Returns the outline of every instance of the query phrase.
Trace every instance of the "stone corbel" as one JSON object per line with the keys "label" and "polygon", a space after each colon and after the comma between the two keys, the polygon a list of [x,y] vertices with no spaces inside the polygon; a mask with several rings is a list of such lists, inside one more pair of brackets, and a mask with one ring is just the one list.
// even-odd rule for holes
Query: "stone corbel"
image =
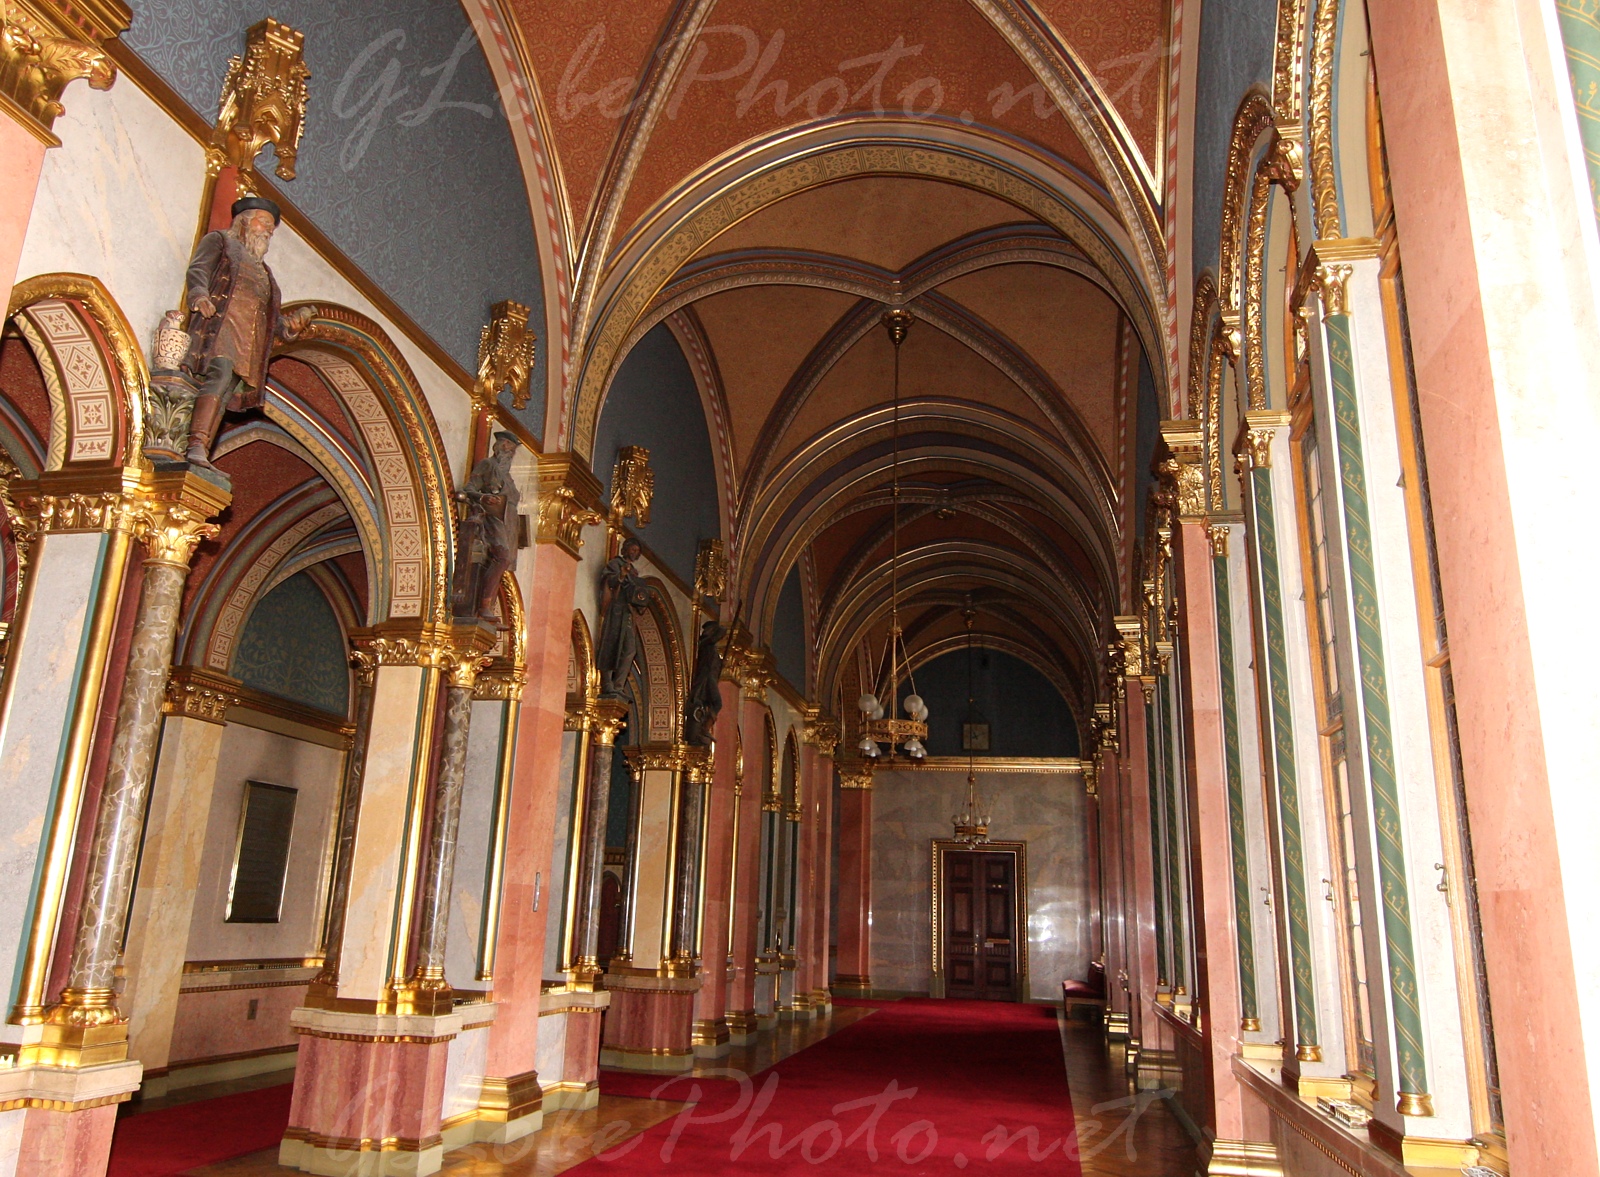
{"label": "stone corbel", "polygon": [[489,323],[482,328],[478,353],[478,371],[471,395],[476,409],[485,410],[494,408],[502,390],[509,391],[513,408],[520,411],[526,408],[531,396],[531,377],[537,354],[536,336],[528,327],[530,308],[511,299],[493,305]]}
{"label": "stone corbel", "polygon": [[823,755],[830,756],[834,755],[841,736],[841,728],[838,719],[821,712],[819,708],[814,706],[806,708],[803,735],[804,742],[819,749]]}
{"label": "stone corbel", "polygon": [[1132,615],[1114,617],[1122,649],[1122,673],[1125,678],[1142,678],[1146,675],[1143,642],[1143,626],[1140,617]]}
{"label": "stone corbel", "polygon": [[583,526],[605,522],[605,518],[599,509],[603,489],[583,458],[571,452],[543,454],[538,460],[538,495],[536,543],[557,545],[574,557],[581,554]]}
{"label": "stone corbel", "polygon": [[66,111],[60,100],[67,85],[84,78],[93,90],[110,90],[118,72],[102,46],[125,31],[131,23],[131,12],[121,0],[78,0],[70,6],[55,0],[10,0],[0,11],[0,106],[49,148],[61,145],[52,129],[55,119]]}
{"label": "stone corbel", "polygon": [[163,711],[169,715],[195,719],[220,725],[225,724],[229,708],[238,703],[237,694],[242,684],[237,680],[199,666],[180,666],[172,669],[167,683]]}

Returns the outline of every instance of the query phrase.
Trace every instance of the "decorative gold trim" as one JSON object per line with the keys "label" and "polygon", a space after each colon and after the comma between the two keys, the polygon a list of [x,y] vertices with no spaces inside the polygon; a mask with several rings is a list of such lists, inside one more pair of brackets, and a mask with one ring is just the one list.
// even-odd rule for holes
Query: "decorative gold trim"
{"label": "decorative gold trim", "polygon": [[0,12],[0,106],[48,148],[61,145],[52,130],[54,120],[66,111],[60,100],[66,87],[75,80],[86,79],[92,90],[108,91],[117,79],[117,69],[102,47],[128,29],[132,13],[118,0],[75,0],[71,5],[40,0],[10,0]]}
{"label": "decorative gold trim", "polygon": [[495,405],[502,390],[510,391],[513,408],[520,411],[526,408],[531,396],[531,376],[537,353],[535,334],[527,327],[531,308],[513,300],[504,300],[493,305],[489,323],[482,328],[480,335],[477,376],[471,394],[474,404],[480,411]]}
{"label": "decorative gold trim", "polygon": [[508,1077],[485,1076],[482,1082],[476,1118],[486,1122],[507,1123],[541,1111],[543,1104],[543,1094],[537,1072],[531,1070]]}
{"label": "decorative gold trim", "polygon": [[1309,0],[1315,4],[1311,42],[1309,133],[1309,164],[1312,186],[1312,204],[1318,239],[1326,240],[1342,237],[1334,155],[1333,106],[1334,67],[1340,8],[1339,0]]}

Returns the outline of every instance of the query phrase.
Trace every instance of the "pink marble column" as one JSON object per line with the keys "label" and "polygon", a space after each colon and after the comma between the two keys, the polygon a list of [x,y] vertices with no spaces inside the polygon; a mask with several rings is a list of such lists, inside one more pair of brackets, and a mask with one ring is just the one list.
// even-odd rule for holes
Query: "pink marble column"
{"label": "pink marble column", "polygon": [[25,235],[33,207],[46,147],[43,141],[13,118],[0,116],[0,159],[6,160],[6,166],[0,170],[0,297],[8,304]]}
{"label": "pink marble column", "polygon": [[1154,1046],[1154,1014],[1158,984],[1156,961],[1154,910],[1154,872],[1146,739],[1147,716],[1144,692],[1138,679],[1130,679],[1124,704],[1121,741],[1123,750],[1121,784],[1124,795],[1123,824],[1129,882],[1127,921],[1130,999],[1130,1038]]}
{"label": "pink marble column", "polygon": [[833,747],[826,745],[819,747],[816,766],[815,793],[816,800],[814,861],[816,869],[812,881],[811,901],[813,910],[811,953],[814,963],[813,978],[814,982],[813,999],[819,1006],[831,1005],[830,974],[830,945],[832,856],[833,852],[832,819],[835,792]]}
{"label": "pink marble column", "polygon": [[1125,866],[1127,849],[1122,817],[1125,794],[1120,755],[1112,748],[1121,746],[1105,743],[1097,757],[1098,769],[1096,774],[1101,870],[1101,913],[1107,1005],[1106,1027],[1109,1036],[1126,1037],[1129,1024],[1129,966],[1127,946],[1128,906],[1126,898],[1128,882]]}
{"label": "pink marble column", "polygon": [[[539,910],[535,910],[536,875],[547,870],[552,859],[556,795],[560,785],[560,765],[577,559],[558,543],[540,543],[537,548],[532,578],[527,589],[527,681],[522,698],[507,824],[500,921],[496,943],[493,994],[500,1007],[489,1036],[486,1085],[533,1094],[508,1111],[509,1121],[532,1119],[539,1110],[535,1069],[547,920],[553,911],[559,924],[560,903],[548,901],[551,889],[543,885]],[[583,1071],[563,1075],[567,1082],[597,1077],[598,1053]],[[585,1017],[599,1018],[599,1012],[568,1017],[568,1036]],[[519,1134],[508,1126],[507,1136]]]}
{"label": "pink marble column", "polygon": [[837,970],[834,983],[835,990],[863,990],[871,987],[870,958],[872,796],[869,774],[851,774],[847,783],[857,787],[841,788],[839,795],[839,894]]}
{"label": "pink marble column", "polygon": [[117,1113],[116,1103],[81,1111],[28,1110],[24,1118],[14,1172],[19,1175],[76,1175],[103,1174],[106,1170]]}
{"label": "pink marble column", "polygon": [[739,688],[732,682],[721,683],[722,705],[715,728],[715,745],[704,858],[705,865],[700,987],[695,1000],[693,1039],[696,1055],[718,1057],[729,1050],[728,997],[729,915],[733,881],[735,775],[738,734]]}
{"label": "pink marble column", "polygon": [[1187,637],[1178,666],[1186,706],[1183,710],[1186,780],[1188,797],[1190,884],[1195,915],[1195,990],[1210,1073],[1209,1122],[1201,1124],[1213,1138],[1234,1141],[1246,1139],[1243,1091],[1232,1070],[1232,1057],[1238,1052],[1241,1016],[1231,848],[1232,842],[1225,757],[1212,545],[1203,521],[1183,519],[1175,537],[1175,561],[1179,577],[1180,629]]}

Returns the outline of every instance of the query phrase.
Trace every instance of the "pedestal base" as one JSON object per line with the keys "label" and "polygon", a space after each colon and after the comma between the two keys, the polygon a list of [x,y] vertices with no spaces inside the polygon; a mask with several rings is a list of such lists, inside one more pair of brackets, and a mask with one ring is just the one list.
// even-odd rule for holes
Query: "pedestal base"
{"label": "pedestal base", "polygon": [[139,1085],[142,1068],[138,1061],[121,1061],[89,1067],[71,1068],[43,1065],[21,1066],[0,1072],[0,1104],[11,1105],[11,1109],[0,1113],[0,1135],[17,1141],[16,1173],[40,1177],[79,1177],[106,1172],[118,1104],[128,1099]]}
{"label": "pedestal base", "polygon": [[512,1139],[537,1129],[538,1123],[521,1124],[527,1110],[542,1123],[537,1075],[497,1081],[482,1079],[488,1031],[498,1007],[490,1003],[464,1006],[438,1017],[340,1013],[312,1008],[295,1009],[290,1022],[302,1039],[288,1126],[279,1152],[279,1164],[326,1177],[422,1177],[440,1169],[445,1151],[491,1135]]}
{"label": "pedestal base", "polygon": [[606,1020],[600,1060],[602,1066],[653,1072],[682,1072],[694,1066],[693,1017],[695,995],[700,985],[699,979],[607,974],[606,986],[611,995],[611,1008]]}

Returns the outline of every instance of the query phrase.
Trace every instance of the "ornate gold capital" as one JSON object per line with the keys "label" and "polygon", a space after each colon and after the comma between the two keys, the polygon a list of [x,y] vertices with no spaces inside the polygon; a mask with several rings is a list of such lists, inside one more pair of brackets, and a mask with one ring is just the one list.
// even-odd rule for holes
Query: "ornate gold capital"
{"label": "ornate gold capital", "polygon": [[1348,315],[1349,281],[1354,269],[1349,263],[1327,263],[1317,266],[1317,284],[1322,296],[1325,316]]}
{"label": "ornate gold capital", "polygon": [[1214,556],[1227,557],[1230,530],[1227,525],[1207,522],[1206,527],[1206,533],[1212,548]]}
{"label": "ornate gold capital", "polygon": [[418,666],[442,671],[451,676],[452,685],[471,686],[477,674],[490,660],[486,657],[495,640],[495,631],[485,626],[471,625],[455,626],[405,619],[385,621],[376,626],[354,630],[350,633],[352,665],[368,664],[374,668],[381,666]]}
{"label": "ornate gold capital", "polygon": [[478,371],[472,394],[474,404],[481,409],[495,405],[502,388],[510,391],[513,409],[522,410],[528,405],[531,395],[531,377],[536,357],[536,337],[528,327],[530,308],[511,299],[493,305],[489,323],[482,328],[478,353]]}
{"label": "ornate gold capital", "polygon": [[710,749],[692,746],[680,743],[635,746],[627,748],[624,754],[630,769],[635,775],[647,771],[692,771],[700,778],[710,767]]}
{"label": "ornate gold capital", "polygon": [[728,639],[721,677],[725,681],[738,682],[745,698],[754,701],[764,701],[768,687],[777,679],[770,653],[754,646],[752,636],[741,626],[737,626]]}
{"label": "ornate gold capital", "polygon": [[1145,675],[1143,651],[1143,627],[1140,617],[1133,615],[1116,616],[1113,621],[1117,629],[1122,651],[1122,673],[1124,678],[1139,678]]}
{"label": "ornate gold capital", "polygon": [[526,672],[511,670],[502,671],[496,668],[491,661],[477,676],[474,692],[474,699],[482,701],[519,701],[526,685]]}
{"label": "ornate gold capital", "polygon": [[75,80],[86,79],[93,90],[108,91],[117,79],[117,69],[101,46],[130,27],[131,12],[120,0],[79,0],[70,6],[50,0],[9,0],[0,11],[0,106],[47,146],[58,146],[60,141],[52,132],[53,121],[66,110],[60,100],[66,87]]}
{"label": "ornate gold capital", "polygon": [[1278,429],[1288,427],[1289,413],[1273,410],[1258,410],[1246,412],[1235,447],[1235,454],[1252,467],[1266,469],[1271,467],[1271,444]]}
{"label": "ornate gold capital", "polygon": [[841,789],[853,790],[870,790],[872,786],[873,762],[865,760],[853,760],[839,763],[838,769]]}
{"label": "ornate gold capital", "polygon": [[220,673],[196,666],[178,666],[171,670],[166,688],[163,710],[166,714],[186,717],[224,725],[230,707],[237,702],[237,693],[242,684],[238,681]]}
{"label": "ornate gold capital", "polygon": [[255,160],[268,143],[273,145],[277,159],[275,172],[283,180],[294,180],[307,100],[306,81],[310,75],[303,59],[304,34],[269,17],[247,30],[245,54],[230,58],[219,104],[219,113],[212,135],[212,167],[231,165],[247,176],[253,173]]}
{"label": "ornate gold capital", "polygon": [[627,705],[618,700],[601,698],[594,702],[589,717],[591,731],[596,742],[602,745],[613,745],[616,736],[628,718]]}
{"label": "ornate gold capital", "polygon": [[806,744],[820,748],[824,754],[831,755],[837,747],[841,737],[841,725],[835,717],[823,713],[817,707],[807,707],[804,721],[803,739]]}
{"label": "ornate gold capital", "polygon": [[581,553],[583,526],[605,521],[598,509],[602,488],[582,458],[572,453],[549,453],[541,456],[537,462],[539,482],[536,543],[556,544],[575,557]]}

